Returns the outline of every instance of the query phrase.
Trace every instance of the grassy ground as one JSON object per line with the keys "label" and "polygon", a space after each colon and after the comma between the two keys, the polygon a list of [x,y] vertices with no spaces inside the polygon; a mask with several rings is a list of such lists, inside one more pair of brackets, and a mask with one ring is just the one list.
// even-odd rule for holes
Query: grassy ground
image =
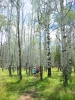
{"label": "grassy ground", "polygon": [[[33,76],[28,76],[24,74],[26,72],[23,72],[23,77],[22,81],[18,81],[19,79],[18,75],[17,77],[15,72],[14,74],[13,72],[13,76],[11,77],[8,76],[8,72],[9,71],[5,70],[2,72],[0,69],[0,100],[19,100],[19,97],[24,94],[26,94],[28,90],[36,90],[36,92],[32,93],[35,95],[32,95],[35,100],[75,100],[75,74],[72,73],[72,80],[71,84],[69,81],[69,86],[65,88],[64,88],[62,84],[63,84],[61,80],[60,82],[61,76],[61,72],[58,72],[57,69],[53,68],[52,71],[52,77],[50,78],[45,77],[47,76],[45,72],[44,74],[44,78],[43,81],[40,81],[38,77],[35,81]],[[33,96],[36,95],[38,96]]]}

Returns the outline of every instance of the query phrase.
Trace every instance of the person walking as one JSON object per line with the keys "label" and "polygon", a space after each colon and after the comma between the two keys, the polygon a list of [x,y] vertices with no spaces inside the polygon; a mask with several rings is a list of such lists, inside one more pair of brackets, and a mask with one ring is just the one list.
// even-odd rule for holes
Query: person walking
{"label": "person walking", "polygon": [[36,70],[35,66],[33,70],[34,78],[36,77]]}

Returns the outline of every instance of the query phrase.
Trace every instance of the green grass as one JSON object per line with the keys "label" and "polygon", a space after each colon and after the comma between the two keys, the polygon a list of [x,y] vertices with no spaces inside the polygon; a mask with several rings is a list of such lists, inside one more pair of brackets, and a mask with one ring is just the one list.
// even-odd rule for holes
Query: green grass
{"label": "green grass", "polygon": [[[63,86],[63,82],[61,80],[60,82],[61,76],[62,73],[57,71],[57,69],[56,68],[52,68],[52,74],[51,78],[47,78],[46,76],[48,75],[46,73],[43,75],[44,77],[43,81],[41,81],[38,79],[34,80],[34,77],[32,76],[25,75],[25,71],[23,71],[23,77],[22,81],[19,81],[19,77],[16,74],[16,72],[12,74],[14,75],[11,77],[8,76],[8,71],[6,70],[5,69],[2,73],[0,68],[0,100],[19,100],[19,97],[24,94],[26,93],[26,91],[30,90],[34,90],[34,89],[36,90],[38,94],[36,95],[38,95],[37,98],[35,96],[35,100],[75,100],[75,75],[73,72],[72,75],[72,80],[71,84],[69,81],[69,86],[64,88]],[[35,93],[34,93],[35,95],[37,94]]]}

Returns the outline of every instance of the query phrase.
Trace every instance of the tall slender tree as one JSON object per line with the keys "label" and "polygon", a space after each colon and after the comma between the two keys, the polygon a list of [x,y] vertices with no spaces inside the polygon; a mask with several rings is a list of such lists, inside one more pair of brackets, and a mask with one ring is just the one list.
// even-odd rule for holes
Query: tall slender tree
{"label": "tall slender tree", "polygon": [[65,28],[65,24],[64,20],[65,22],[64,11],[64,0],[61,0],[60,2],[60,6],[61,20],[61,30],[62,44],[62,60],[63,74],[63,85],[66,86],[68,85],[68,78],[67,65],[67,56],[66,45],[66,41]]}
{"label": "tall slender tree", "polygon": [[21,61],[21,48],[20,35],[20,27],[19,29],[20,21],[20,0],[17,0],[17,30],[18,38],[18,42],[19,54],[19,72],[20,80],[22,80],[22,73],[21,68],[22,70]]}

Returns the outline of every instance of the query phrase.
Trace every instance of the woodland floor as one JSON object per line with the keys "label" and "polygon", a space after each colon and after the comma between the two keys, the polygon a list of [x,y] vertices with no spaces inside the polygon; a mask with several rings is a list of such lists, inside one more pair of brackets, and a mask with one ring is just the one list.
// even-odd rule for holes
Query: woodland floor
{"label": "woodland floor", "polygon": [[40,77],[38,77],[35,79],[33,75],[31,76],[26,75],[24,70],[22,73],[23,74],[23,78],[20,82],[19,79],[19,78],[16,74],[16,70],[13,74],[12,72],[13,76],[11,77],[9,77],[8,72],[8,70],[4,70],[3,73],[0,69],[0,100],[75,100],[75,73],[72,72],[71,79],[69,79],[68,84],[69,82],[68,87],[63,87],[63,81],[61,80],[62,76],[62,72],[58,71],[57,68],[52,68],[52,74],[51,78],[47,78],[47,74],[45,71],[43,75],[43,79],[41,82]]}
{"label": "woodland floor", "polygon": [[25,95],[24,93],[22,96],[20,96],[19,100],[35,100],[35,98],[38,98],[38,92],[34,89],[35,90],[31,90],[25,91]]}
{"label": "woodland floor", "polygon": [[[39,98],[37,89],[30,89],[26,91],[24,91],[24,93],[20,96],[19,100],[35,100],[35,99],[39,100]],[[31,86],[34,86],[35,82],[35,81],[39,79],[39,77],[36,77],[36,79],[33,78],[33,83],[32,81]]]}

